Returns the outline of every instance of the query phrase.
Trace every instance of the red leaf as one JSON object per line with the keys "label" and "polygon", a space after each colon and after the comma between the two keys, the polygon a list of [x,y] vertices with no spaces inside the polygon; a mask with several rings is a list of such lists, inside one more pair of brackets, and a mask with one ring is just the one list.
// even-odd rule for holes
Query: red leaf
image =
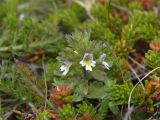
{"label": "red leaf", "polygon": [[143,8],[144,9],[148,11],[153,10],[153,6],[150,0],[142,0],[140,1]]}

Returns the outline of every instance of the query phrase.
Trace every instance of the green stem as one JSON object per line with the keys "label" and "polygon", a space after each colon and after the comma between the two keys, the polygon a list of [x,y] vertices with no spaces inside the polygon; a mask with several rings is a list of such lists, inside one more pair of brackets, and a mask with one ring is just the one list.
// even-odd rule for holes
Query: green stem
{"label": "green stem", "polygon": [[0,52],[3,52],[13,50],[20,50],[24,48],[24,45],[21,45],[17,46],[12,46],[4,47],[0,47]]}
{"label": "green stem", "polygon": [[85,68],[83,66],[83,79],[86,80],[87,74]]}
{"label": "green stem", "polygon": [[85,69],[85,67],[83,67],[83,77],[85,84],[86,82],[86,88],[87,86],[86,90],[87,88],[87,93],[85,94],[88,94],[89,82],[87,78],[87,73]]}
{"label": "green stem", "polygon": [[111,4],[111,0],[109,0],[108,4],[107,8],[108,6],[108,21],[110,21],[110,16],[109,16]]}

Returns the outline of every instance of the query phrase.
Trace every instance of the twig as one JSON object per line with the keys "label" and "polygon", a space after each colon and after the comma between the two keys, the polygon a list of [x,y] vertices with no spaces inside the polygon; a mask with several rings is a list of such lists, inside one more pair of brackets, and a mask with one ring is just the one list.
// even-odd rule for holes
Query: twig
{"label": "twig", "polygon": [[109,0],[108,3],[108,20],[110,23],[110,17],[109,13],[110,13],[111,4],[112,0]]}
{"label": "twig", "polygon": [[44,77],[45,89],[45,101],[44,110],[45,112],[47,101],[47,91],[48,87],[47,89],[46,75],[46,70],[44,64],[44,55],[43,58],[43,63],[42,64],[44,72]]}
{"label": "twig", "polygon": [[[7,112],[4,116],[4,120],[8,120],[8,119],[13,113],[12,109],[11,111]],[[16,109],[18,105],[15,105],[13,109]]]}
{"label": "twig", "polygon": [[[139,74],[138,76],[139,78],[144,76],[146,73],[142,73],[144,74]],[[134,76],[130,78],[131,81],[137,78],[138,77],[134,77]]]}
{"label": "twig", "polygon": [[124,104],[123,106],[122,104],[121,110],[120,114],[121,112],[121,118],[123,115]]}
{"label": "twig", "polygon": [[154,106],[156,106],[160,105],[160,102],[158,102],[153,105]]}
{"label": "twig", "polygon": [[142,82],[135,71],[129,64],[128,62],[127,64],[129,68],[135,75],[141,85],[144,90],[145,90],[144,86]]}
{"label": "twig", "polygon": [[157,110],[148,120],[152,120],[154,116],[158,114]]}
{"label": "twig", "polygon": [[35,84],[34,84],[30,81],[28,79],[24,78],[25,82],[26,82],[31,85],[34,90],[42,97],[44,97],[43,93],[37,88]]}
{"label": "twig", "polygon": [[129,15],[131,13],[128,8],[117,5],[113,3],[111,3],[111,6],[116,8],[117,9],[127,12]]}
{"label": "twig", "polygon": [[78,0],[73,0],[73,2],[74,2],[85,8],[85,4],[82,4],[84,3]]}
{"label": "twig", "polygon": [[134,90],[138,85],[140,82],[141,81],[143,81],[147,76],[148,78],[148,74],[149,75],[155,71],[159,69],[160,69],[160,67],[158,67],[149,72],[139,81],[137,83],[133,88],[130,93],[128,101],[128,110],[132,109],[131,108],[130,106],[131,102],[131,98]]}
{"label": "twig", "polygon": [[128,57],[129,59],[136,64],[142,68],[148,71],[146,68],[147,67],[145,67],[141,64],[139,63],[131,57],[129,55]]}
{"label": "twig", "polygon": [[18,100],[14,99],[1,99],[1,102],[5,103],[12,102],[16,102]]}
{"label": "twig", "polygon": [[92,16],[91,11],[92,6],[95,4],[96,0],[84,0],[84,2],[83,2],[80,0],[74,0],[72,1],[78,4],[83,7],[86,11],[87,15],[94,21],[96,21],[94,17]]}
{"label": "twig", "polygon": [[130,116],[133,111],[134,107],[132,106],[127,112],[125,115],[126,116],[122,119],[124,120],[128,120],[129,117],[130,119]]}

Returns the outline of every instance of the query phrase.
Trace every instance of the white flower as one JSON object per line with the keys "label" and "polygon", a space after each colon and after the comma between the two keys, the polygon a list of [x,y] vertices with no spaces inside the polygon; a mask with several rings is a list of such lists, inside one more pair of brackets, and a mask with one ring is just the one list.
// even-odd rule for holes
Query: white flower
{"label": "white flower", "polygon": [[105,68],[109,70],[112,65],[112,63],[110,62],[105,62],[106,54],[102,54],[99,59],[102,64],[103,64]]}
{"label": "white flower", "polygon": [[102,64],[103,64],[105,68],[109,70],[110,66],[107,62],[103,61]]}
{"label": "white flower", "polygon": [[61,74],[64,76],[69,72],[69,68],[70,68],[72,64],[69,62],[64,62],[64,66],[63,64],[60,68],[60,71],[64,73]]}
{"label": "white flower", "polygon": [[22,20],[24,19],[25,15],[25,14],[23,14],[23,13],[19,15],[19,20],[23,21]]}
{"label": "white flower", "polygon": [[89,53],[85,53],[85,54],[83,58],[80,62],[80,63],[82,66],[82,67],[86,66],[85,67],[86,72],[87,70],[92,71],[92,67],[95,67],[96,62],[93,60],[93,55]]}

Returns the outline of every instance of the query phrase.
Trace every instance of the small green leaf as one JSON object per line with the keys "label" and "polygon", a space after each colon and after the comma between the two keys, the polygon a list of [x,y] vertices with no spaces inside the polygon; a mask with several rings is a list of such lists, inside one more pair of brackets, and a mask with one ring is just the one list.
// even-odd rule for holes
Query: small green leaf
{"label": "small green leaf", "polygon": [[89,85],[89,92],[87,96],[86,95],[87,98],[96,99],[101,99],[105,97],[106,95],[107,97],[107,92],[105,90],[105,86],[102,84],[97,83],[99,82],[95,82]]}

